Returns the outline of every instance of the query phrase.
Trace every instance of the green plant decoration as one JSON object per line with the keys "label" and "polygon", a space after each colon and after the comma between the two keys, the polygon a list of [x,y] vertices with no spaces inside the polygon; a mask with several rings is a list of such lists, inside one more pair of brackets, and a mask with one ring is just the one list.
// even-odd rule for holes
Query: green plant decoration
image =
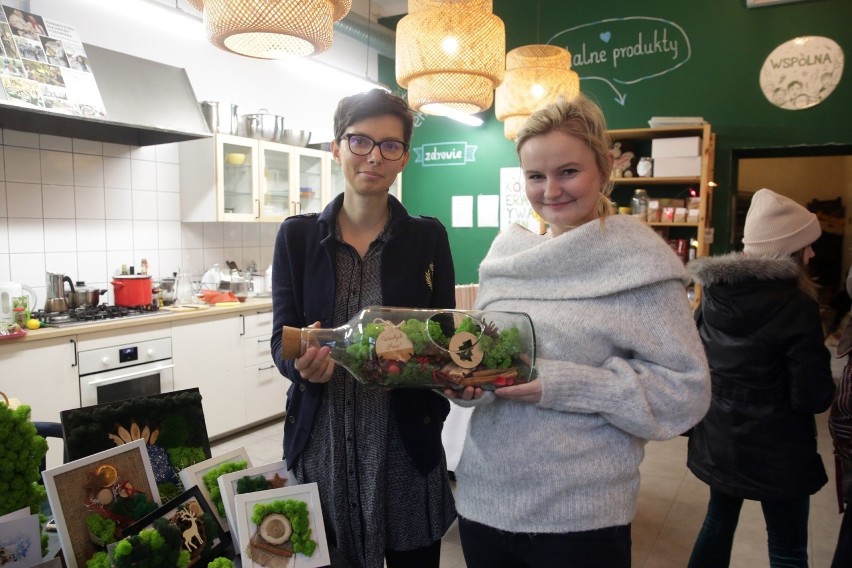
{"label": "green plant decoration", "polygon": [[216,506],[220,516],[225,516],[225,508],[218,482],[218,478],[225,474],[246,469],[248,465],[245,460],[234,462],[227,462],[217,467],[213,468],[203,475],[203,482]]}
{"label": "green plant decoration", "polygon": [[307,505],[304,501],[292,500],[284,501],[275,501],[268,503],[259,503],[254,506],[251,520],[256,525],[260,525],[264,518],[270,514],[277,513],[285,515],[292,525],[293,533],[290,539],[293,545],[293,551],[310,557],[317,547],[317,543],[311,539],[312,530],[310,528]]}
{"label": "green plant decoration", "polygon": [[113,558],[116,568],[164,568],[168,567],[187,568],[190,558],[190,553],[183,549],[180,529],[166,520],[161,518],[155,521],[152,528],[146,528],[138,534],[126,538],[118,542],[113,554]]}
{"label": "green plant decoration", "polygon": [[14,410],[0,399],[0,516],[28,507],[31,513],[37,513],[46,496],[46,491],[38,482],[40,478],[40,464],[47,451],[47,441],[37,434],[35,426],[30,420],[31,410],[28,405],[20,405]]}

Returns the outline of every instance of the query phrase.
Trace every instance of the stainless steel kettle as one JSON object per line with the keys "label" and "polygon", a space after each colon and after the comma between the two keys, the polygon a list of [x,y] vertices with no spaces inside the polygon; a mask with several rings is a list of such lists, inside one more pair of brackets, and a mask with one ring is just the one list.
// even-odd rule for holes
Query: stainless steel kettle
{"label": "stainless steel kettle", "polygon": [[73,293],[74,291],[74,284],[70,277],[63,274],[46,272],[46,290],[45,311],[50,312],[67,312],[68,306],[63,283],[68,282]]}

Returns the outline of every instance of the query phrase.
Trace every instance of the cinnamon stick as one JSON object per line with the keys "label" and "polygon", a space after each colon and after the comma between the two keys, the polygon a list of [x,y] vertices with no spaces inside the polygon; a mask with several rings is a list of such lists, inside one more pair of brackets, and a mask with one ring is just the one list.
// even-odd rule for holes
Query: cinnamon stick
{"label": "cinnamon stick", "polygon": [[284,556],[290,558],[294,554],[292,550],[269,544],[261,539],[260,537],[256,537],[251,540],[251,545],[256,547],[260,549],[280,556]]}

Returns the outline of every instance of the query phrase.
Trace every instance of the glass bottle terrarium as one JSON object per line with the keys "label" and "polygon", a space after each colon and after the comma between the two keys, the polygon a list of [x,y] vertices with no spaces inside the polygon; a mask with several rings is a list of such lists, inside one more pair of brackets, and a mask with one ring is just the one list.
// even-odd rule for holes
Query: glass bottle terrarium
{"label": "glass bottle terrarium", "polygon": [[439,310],[372,306],[362,310],[348,322],[336,328],[303,328],[283,327],[282,356],[286,359],[298,358],[311,346],[331,348],[331,358],[346,368],[362,383],[386,387],[405,387],[461,390],[469,386],[492,390],[498,388],[528,382],[535,378],[535,336],[532,322],[527,314],[518,312]]}

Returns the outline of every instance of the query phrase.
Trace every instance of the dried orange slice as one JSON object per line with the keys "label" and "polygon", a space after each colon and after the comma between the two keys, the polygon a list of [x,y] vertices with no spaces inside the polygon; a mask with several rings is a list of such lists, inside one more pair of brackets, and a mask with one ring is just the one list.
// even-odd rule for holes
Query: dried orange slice
{"label": "dried orange slice", "polygon": [[115,467],[109,464],[103,464],[96,469],[96,475],[102,479],[103,487],[108,487],[113,485],[116,481],[118,476],[117,471]]}

